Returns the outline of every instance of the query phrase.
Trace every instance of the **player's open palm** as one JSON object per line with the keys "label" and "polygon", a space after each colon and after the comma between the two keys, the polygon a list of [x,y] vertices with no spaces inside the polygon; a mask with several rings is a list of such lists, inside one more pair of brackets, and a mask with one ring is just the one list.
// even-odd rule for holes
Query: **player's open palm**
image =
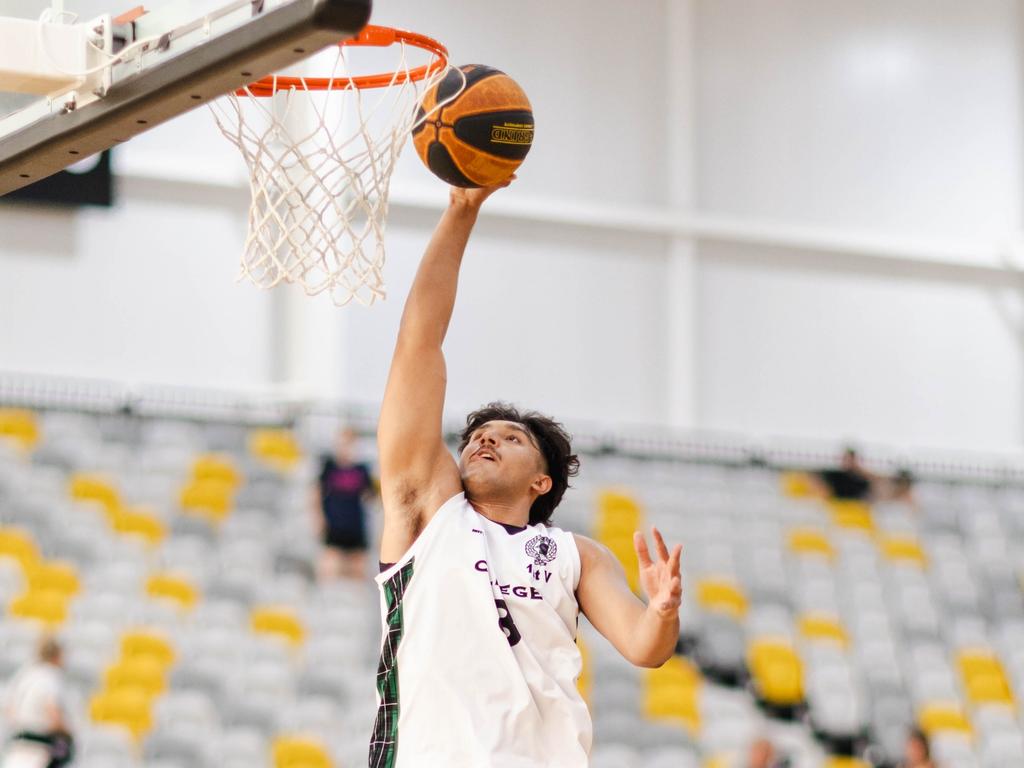
{"label": "player's open palm", "polygon": [[644,535],[639,531],[634,533],[634,544],[639,560],[639,573],[641,585],[648,598],[649,605],[661,615],[668,617],[676,615],[681,604],[682,589],[680,567],[681,545],[676,545],[670,555],[661,533],[655,528],[651,529],[656,548],[655,556],[652,560]]}

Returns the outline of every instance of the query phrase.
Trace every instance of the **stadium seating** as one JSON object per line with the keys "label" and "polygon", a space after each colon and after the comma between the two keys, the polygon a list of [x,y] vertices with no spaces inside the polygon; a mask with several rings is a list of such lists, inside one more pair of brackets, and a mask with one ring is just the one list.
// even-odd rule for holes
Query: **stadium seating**
{"label": "stadium seating", "polygon": [[[919,725],[930,735],[942,768],[1000,768],[1024,764],[1024,733],[1017,700],[1024,689],[1024,596],[1021,592],[1024,492],[969,484],[922,484],[917,509],[895,504],[827,504],[811,499],[805,478],[764,468],[633,459],[603,454],[585,458],[583,472],[555,515],[558,525],[595,537],[619,556],[637,589],[633,532],[656,524],[670,542],[683,542],[684,598],[680,655],[658,671],[629,666],[585,621],[580,624],[585,671],[579,683],[594,716],[594,768],[708,768],[735,765],[752,739],[767,734],[799,767],[852,768],[895,761],[908,726]],[[4,680],[31,657],[41,631],[56,631],[63,640],[82,747],[80,764],[90,768],[204,766],[287,768],[362,765],[373,717],[379,614],[372,582],[317,585],[311,578],[318,544],[307,506],[313,454],[293,432],[149,418],[123,430],[109,416],[0,410],[0,674]]]}

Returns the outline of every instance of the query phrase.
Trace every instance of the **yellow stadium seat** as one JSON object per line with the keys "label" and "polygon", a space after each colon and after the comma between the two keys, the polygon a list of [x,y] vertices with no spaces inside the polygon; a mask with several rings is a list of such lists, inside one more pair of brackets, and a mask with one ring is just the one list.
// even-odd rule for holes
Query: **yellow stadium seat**
{"label": "yellow stadium seat", "polygon": [[862,760],[853,757],[835,756],[830,756],[826,761],[824,768],[871,768],[870,764]]}
{"label": "yellow stadium seat", "polygon": [[114,515],[120,510],[122,505],[119,492],[111,480],[105,476],[86,473],[76,473],[71,476],[69,491],[72,498],[78,501],[90,501],[99,503],[109,515]]}
{"label": "yellow stadium seat", "polygon": [[297,439],[292,431],[281,429],[262,429],[253,431],[249,437],[249,450],[253,456],[270,465],[282,469],[288,469],[294,466],[302,457],[302,451]]}
{"label": "yellow stadium seat", "polygon": [[800,633],[804,638],[813,641],[821,641],[838,643],[844,647],[848,645],[849,639],[847,633],[838,620],[831,616],[814,614],[807,614],[800,618],[798,625]]}
{"label": "yellow stadium seat", "polygon": [[273,742],[272,752],[274,768],[331,768],[331,762],[323,745],[316,741],[301,737],[279,737]]}
{"label": "yellow stadium seat", "polygon": [[605,489],[599,493],[598,500],[599,509],[603,511],[607,510],[622,514],[640,515],[640,506],[636,499],[630,494],[620,490],[610,489]]}
{"label": "yellow stadium seat", "polygon": [[771,638],[764,638],[752,642],[748,648],[747,660],[750,673],[759,694],[764,701],[777,706],[790,706],[798,704],[804,700],[802,664],[793,646],[786,640]]}
{"label": "yellow stadium seat", "polygon": [[146,590],[148,595],[155,598],[172,601],[184,609],[190,609],[194,607],[198,599],[198,593],[196,589],[189,581],[171,574],[155,574],[147,581]]}
{"label": "yellow stadium seat", "polygon": [[697,582],[697,601],[704,608],[710,611],[727,613],[738,618],[744,617],[748,609],[748,603],[746,597],[740,588],[734,583],[718,580],[707,579]]}
{"label": "yellow stadium seat", "polygon": [[143,690],[130,688],[121,688],[113,691],[103,691],[93,697],[90,702],[89,712],[92,720],[97,723],[118,725],[127,729],[137,739],[141,739],[150,729],[152,725],[151,709],[153,697]]}
{"label": "yellow stadium seat", "polygon": [[293,645],[297,645],[303,642],[305,635],[304,627],[295,615],[289,611],[279,608],[266,607],[253,610],[251,617],[251,626],[254,631],[278,636],[286,640]]}
{"label": "yellow stadium seat", "polygon": [[193,466],[192,478],[197,481],[214,481],[224,483],[234,489],[240,485],[243,479],[241,474],[231,457],[215,454],[206,454],[197,458]]}
{"label": "yellow stadium seat", "polygon": [[982,675],[973,677],[966,682],[965,686],[968,699],[974,704],[1014,704],[1014,698],[1005,675],[999,674],[993,675]]}
{"label": "yellow stadium seat", "polygon": [[30,591],[50,591],[59,592],[69,597],[76,595],[80,589],[80,582],[75,568],[72,564],[61,561],[37,561],[24,570]]}
{"label": "yellow stadium seat", "polygon": [[35,564],[39,557],[38,551],[30,534],[22,529],[12,528],[0,528],[0,557],[7,557],[18,561],[22,568],[26,570],[30,568]]}
{"label": "yellow stadium seat", "polygon": [[113,515],[111,522],[115,531],[128,536],[138,536],[151,545],[155,545],[161,542],[166,536],[166,529],[162,521],[153,514],[140,509],[124,509]]}
{"label": "yellow stadium seat", "polygon": [[978,675],[997,673],[1002,675],[1002,665],[996,656],[986,649],[973,649],[960,652],[957,660],[961,673],[965,679]]}
{"label": "yellow stadium seat", "polygon": [[142,631],[125,633],[121,639],[121,655],[124,660],[142,657],[153,659],[165,667],[173,664],[176,655],[172,644],[163,636],[149,632]]}
{"label": "yellow stadium seat", "polygon": [[581,671],[577,681],[577,688],[584,700],[589,707],[592,682],[591,660],[589,650],[583,639],[582,634],[577,635],[576,643],[579,649],[581,657]]}
{"label": "yellow stadium seat", "polygon": [[649,687],[670,686],[677,686],[681,685],[692,687],[699,686],[703,681],[700,671],[689,659],[679,656],[674,656],[659,668],[646,670],[645,681]]}
{"label": "yellow stadium seat", "polygon": [[835,555],[834,549],[826,536],[819,530],[808,528],[797,528],[790,532],[788,540],[789,547],[795,554],[821,556],[833,559]]}
{"label": "yellow stadium seat", "polygon": [[598,509],[595,517],[593,530],[595,537],[600,540],[608,538],[620,538],[632,540],[634,532],[641,529],[642,519],[638,512],[612,509]]}
{"label": "yellow stadium seat", "polygon": [[968,699],[975,705],[986,704],[1012,704],[1014,699],[1007,677],[1000,661],[990,652],[983,650],[979,651],[965,651],[959,655],[958,662]]}
{"label": "yellow stadium seat", "polygon": [[870,506],[864,502],[853,500],[829,500],[827,504],[832,516],[832,520],[837,527],[856,530],[873,531],[875,527]]}
{"label": "yellow stadium seat", "polygon": [[64,592],[49,590],[29,590],[12,600],[9,606],[10,614],[18,618],[27,619],[41,622],[51,627],[62,624],[66,620],[69,597]]}
{"label": "yellow stadium seat", "polygon": [[668,688],[646,690],[643,695],[643,711],[646,717],[653,719],[660,719],[677,721],[694,732],[698,731],[701,724],[698,700],[698,688],[693,687],[676,689]]}
{"label": "yellow stadium seat", "polygon": [[792,471],[782,473],[780,480],[783,493],[792,498],[807,498],[815,495],[815,491],[813,483],[807,473]]}
{"label": "yellow stadium seat", "polygon": [[888,560],[895,562],[907,562],[923,568],[927,566],[927,557],[921,545],[915,538],[906,536],[886,536],[880,540],[879,545],[882,555]]}
{"label": "yellow stadium seat", "polygon": [[16,445],[23,450],[28,451],[34,448],[40,438],[40,432],[36,416],[32,411],[21,409],[0,408],[0,438],[12,441]]}
{"label": "yellow stadium seat", "polygon": [[108,668],[104,675],[104,685],[106,691],[114,691],[125,688],[137,689],[146,693],[151,696],[156,696],[166,691],[166,667],[158,658],[146,656],[135,656],[120,660]]}
{"label": "yellow stadium seat", "polygon": [[923,707],[918,714],[918,723],[921,728],[929,737],[939,732],[956,732],[970,735],[972,731],[970,723],[963,711],[957,703],[937,702]]}
{"label": "yellow stadium seat", "polygon": [[642,512],[639,503],[631,496],[621,491],[613,490],[606,490],[599,493],[594,528],[594,533],[596,540],[608,547],[624,567],[630,588],[635,592],[639,591],[638,557],[635,551],[633,540],[633,533],[642,529]]}
{"label": "yellow stadium seat", "polygon": [[603,516],[599,514],[595,521],[594,528],[594,535],[597,540],[607,545],[612,541],[628,542],[632,549],[633,533],[639,529],[639,522],[633,519],[616,517],[612,515]]}
{"label": "yellow stadium seat", "polygon": [[186,485],[181,491],[180,502],[184,511],[216,521],[222,520],[229,515],[233,508],[234,498],[234,486],[219,480],[206,479],[208,480],[195,480]]}

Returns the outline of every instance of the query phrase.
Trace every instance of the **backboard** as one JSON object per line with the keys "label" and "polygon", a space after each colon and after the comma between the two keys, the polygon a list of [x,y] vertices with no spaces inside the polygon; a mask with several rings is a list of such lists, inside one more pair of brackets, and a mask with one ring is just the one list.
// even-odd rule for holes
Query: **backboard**
{"label": "backboard", "polygon": [[20,109],[0,118],[0,196],[39,180],[89,156],[127,140],[174,117],[293,64],[361,30],[370,18],[371,0],[232,0],[210,8],[200,0],[176,0],[151,13],[138,8],[118,16],[106,14],[72,24],[58,13],[45,15],[40,21],[0,16],[0,93]]}

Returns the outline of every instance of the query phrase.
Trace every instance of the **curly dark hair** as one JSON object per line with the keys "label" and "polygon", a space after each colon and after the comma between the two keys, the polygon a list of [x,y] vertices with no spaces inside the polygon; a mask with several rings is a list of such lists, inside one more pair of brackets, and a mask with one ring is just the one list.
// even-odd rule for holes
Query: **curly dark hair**
{"label": "curly dark hair", "polygon": [[534,411],[521,412],[516,406],[503,402],[492,402],[468,415],[465,427],[460,436],[459,453],[468,445],[473,432],[485,423],[492,421],[510,421],[522,425],[532,437],[543,457],[545,473],[552,478],[552,486],[550,490],[536,499],[530,509],[529,523],[550,525],[550,519],[569,485],[569,478],[577,475],[579,470],[579,457],[572,453],[570,436],[561,424],[548,417]]}

